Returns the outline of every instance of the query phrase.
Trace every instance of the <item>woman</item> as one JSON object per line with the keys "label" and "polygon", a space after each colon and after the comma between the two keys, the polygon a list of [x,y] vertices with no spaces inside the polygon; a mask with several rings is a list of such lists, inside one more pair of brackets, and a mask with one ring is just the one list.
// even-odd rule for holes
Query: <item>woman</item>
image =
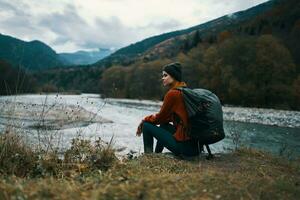
{"label": "woman", "polygon": [[[188,115],[185,108],[183,97],[181,91],[175,88],[182,87],[186,87],[186,84],[182,81],[181,64],[177,62],[166,65],[163,68],[162,79],[164,87],[170,87],[164,98],[163,104],[159,112],[159,113],[147,116],[143,119],[139,126],[137,130],[137,135],[140,136],[143,132],[144,153],[153,153],[153,138],[156,138],[157,142],[155,150],[156,154],[162,152],[163,148],[165,147],[176,155],[193,156],[198,155],[201,150],[196,141],[190,139],[187,133],[188,129]],[[156,125],[160,125],[159,127]]]}

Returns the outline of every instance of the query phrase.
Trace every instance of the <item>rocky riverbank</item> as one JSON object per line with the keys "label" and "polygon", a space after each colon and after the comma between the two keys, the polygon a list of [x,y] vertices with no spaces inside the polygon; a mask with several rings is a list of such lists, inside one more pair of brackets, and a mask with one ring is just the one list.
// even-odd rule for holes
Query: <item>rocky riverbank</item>
{"label": "rocky riverbank", "polygon": [[[223,106],[224,120],[230,121],[234,121],[251,123],[255,123],[267,125],[273,125],[283,127],[300,128],[300,112],[298,111],[277,110],[275,109],[253,108],[241,107],[227,106]],[[124,105],[130,107],[134,107],[152,111],[154,112],[158,111],[163,102],[145,101],[121,99],[108,99],[107,102],[114,105]]]}

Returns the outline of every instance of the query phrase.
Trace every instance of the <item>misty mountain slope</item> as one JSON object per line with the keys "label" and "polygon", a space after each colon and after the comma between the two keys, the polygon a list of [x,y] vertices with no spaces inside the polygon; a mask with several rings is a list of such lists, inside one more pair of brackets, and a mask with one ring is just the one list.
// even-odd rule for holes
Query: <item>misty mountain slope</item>
{"label": "misty mountain slope", "polygon": [[92,64],[110,55],[113,51],[109,49],[104,49],[100,48],[96,51],[79,51],[72,53],[60,53],[59,56],[69,64],[72,65],[85,65]]}

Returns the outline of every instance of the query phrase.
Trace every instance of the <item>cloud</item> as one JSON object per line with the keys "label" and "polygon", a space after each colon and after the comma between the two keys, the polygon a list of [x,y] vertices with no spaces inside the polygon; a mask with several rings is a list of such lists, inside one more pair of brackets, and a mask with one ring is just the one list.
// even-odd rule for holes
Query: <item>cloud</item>
{"label": "cloud", "polygon": [[19,16],[19,15],[24,16],[28,16],[28,14],[21,9],[24,5],[25,6],[27,5],[21,2],[19,2],[19,4],[17,6],[13,5],[11,1],[5,0],[1,0],[0,3],[1,13],[6,12],[11,12],[16,15]]}
{"label": "cloud", "polygon": [[103,0],[99,1],[95,0],[62,0],[58,1],[48,0],[34,1],[36,0],[0,0],[0,31],[5,34],[13,36],[25,40],[40,40],[46,43],[59,52],[67,51],[68,52],[84,49],[107,48],[119,48],[139,41],[148,37],[166,32],[187,28],[207,21],[228,14],[253,6],[267,0],[225,0],[221,1],[217,0],[186,0],[182,1],[166,0],[147,0],[143,1],[129,0]]}
{"label": "cloud", "polygon": [[222,16],[231,14],[235,12],[247,9],[261,3],[268,1],[268,0],[240,0],[222,0],[224,1],[216,0],[211,0],[209,1],[204,1],[201,7],[195,8],[195,9],[192,15],[197,16],[198,14],[200,22],[205,22]]}
{"label": "cloud", "polygon": [[77,10],[74,6],[69,5],[65,9],[63,13],[52,13],[52,14],[43,16],[40,20],[38,24],[41,27],[47,28],[57,36],[51,43],[51,45],[57,47],[57,49],[68,46],[70,47],[77,46],[83,49],[96,48],[102,47],[103,48],[120,47],[132,42],[136,39],[136,30],[129,27],[123,25],[121,21],[118,17],[111,17],[107,19],[96,18],[95,23],[89,23],[82,18],[79,14]]}
{"label": "cloud", "polygon": [[55,46],[58,45],[58,46],[71,41],[75,42],[80,40],[79,39],[84,33],[84,31],[88,25],[79,15],[76,10],[74,6],[70,5],[67,5],[62,13],[59,12],[51,13],[50,14],[41,16],[37,23],[38,27],[42,27],[48,31],[54,33],[55,37],[50,43]]}
{"label": "cloud", "polygon": [[146,28],[150,28],[155,30],[158,30],[162,32],[165,32],[175,30],[182,26],[183,24],[178,20],[172,19],[168,19],[170,20],[160,22],[158,21],[153,22],[142,28],[148,29]]}
{"label": "cloud", "polygon": [[13,1],[8,1],[0,0],[0,29],[2,33],[16,37],[21,39],[26,40],[30,39],[29,35],[31,35],[37,38],[42,39],[44,39],[39,37],[40,35],[40,31],[41,31],[39,27],[35,26],[35,20],[34,18],[28,10],[22,8],[29,6],[24,3],[20,2],[16,5],[14,5]]}

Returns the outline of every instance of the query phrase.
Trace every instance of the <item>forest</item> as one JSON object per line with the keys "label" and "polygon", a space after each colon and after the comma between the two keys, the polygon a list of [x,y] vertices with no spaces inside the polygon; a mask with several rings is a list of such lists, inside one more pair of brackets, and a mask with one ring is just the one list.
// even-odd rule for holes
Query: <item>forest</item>
{"label": "forest", "polygon": [[103,73],[100,83],[101,87],[101,93],[118,98],[160,99],[163,94],[163,90],[160,79],[162,66],[173,61],[178,61],[182,63],[183,67],[183,78],[190,88],[206,88],[216,93],[224,104],[261,107],[273,107],[287,109],[299,109],[300,95],[300,79],[299,70],[296,66],[288,49],[275,37],[271,35],[262,35],[259,37],[250,36],[228,38],[214,44],[200,43],[195,47],[186,53],[181,53],[173,59],[164,59],[146,62],[141,61],[127,67],[119,66],[115,66],[108,69]]}

